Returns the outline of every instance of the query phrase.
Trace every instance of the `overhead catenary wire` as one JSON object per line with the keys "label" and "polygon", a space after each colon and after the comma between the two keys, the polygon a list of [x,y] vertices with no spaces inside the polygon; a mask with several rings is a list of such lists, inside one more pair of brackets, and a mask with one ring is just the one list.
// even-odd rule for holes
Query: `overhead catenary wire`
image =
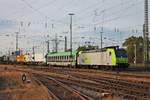
{"label": "overhead catenary wire", "polygon": [[[108,23],[112,21],[114,21],[120,19],[124,17],[133,15],[134,13],[123,15],[121,15],[110,18],[109,17],[111,17],[113,13],[115,16],[115,13],[116,13],[120,14],[117,12],[113,12],[112,14],[110,13],[109,15],[111,16],[107,17],[107,19],[106,19],[102,21],[91,24],[83,24],[86,26],[90,26],[96,24],[96,25],[100,24],[104,23],[102,24]],[[129,6],[120,10],[119,11],[119,12],[123,12],[123,10],[127,10],[134,7],[136,3],[134,3]],[[141,1],[137,3],[139,4],[143,1],[140,0]],[[134,6],[133,7],[133,5],[134,5]],[[138,10],[138,12],[139,12],[139,11]],[[125,14],[125,13],[124,12],[124,14]]]}
{"label": "overhead catenary wire", "polygon": [[[103,15],[104,11],[106,12],[110,10],[112,10],[119,7],[122,3],[118,3],[116,4],[111,6],[107,8],[105,7],[104,9],[103,6],[98,8],[93,7],[95,11],[96,8],[97,12],[101,12],[100,13],[99,17],[100,16]],[[87,18],[91,16],[92,15],[88,15],[88,17],[86,14],[88,14],[86,13],[90,14],[90,12],[93,12],[93,9],[92,11],[88,12],[84,11],[85,12],[81,11],[82,12],[77,15],[81,16],[83,13],[85,15],[87,16]],[[85,17],[83,16],[77,19],[79,21],[80,20],[85,19]],[[126,0],[125,4],[128,5],[127,3],[131,0],[127,1]],[[100,10],[101,11],[99,11],[99,10]]]}
{"label": "overhead catenary wire", "polygon": [[[133,7],[136,6],[135,4],[140,4],[142,1],[140,0],[140,2],[136,2],[137,3],[133,2],[131,3],[130,7],[127,6],[127,7],[122,9],[121,10],[119,9],[119,11],[116,11],[114,13],[109,13],[109,15],[106,15],[110,17],[115,14],[124,10],[130,9],[128,9]],[[101,15],[100,16],[102,16],[103,15],[103,13],[105,13],[108,12],[109,10],[112,10],[113,8],[117,8],[118,6],[117,5],[120,5],[122,3],[117,4],[110,7],[107,9],[105,8],[105,10],[103,9],[100,11],[101,12]],[[85,18],[84,17],[81,17],[81,19],[78,19],[77,21],[84,20],[90,17],[93,17],[91,15],[90,16],[88,16]],[[127,2],[126,3],[127,3]],[[128,5],[128,4],[127,4]],[[107,17],[108,18],[108,17]]]}
{"label": "overhead catenary wire", "polygon": [[[122,19],[126,17],[133,15],[129,13],[128,12],[122,15],[120,15],[121,13],[125,11],[125,7],[126,7],[125,5],[123,10],[123,8],[116,10],[115,9],[117,9],[117,5],[114,9],[111,9],[104,11],[106,12],[104,13],[109,12],[108,15],[112,15],[104,19],[106,20],[103,20],[104,22],[104,24],[110,23],[114,21],[115,22],[117,22],[118,19]],[[87,24],[87,26],[90,25],[90,26],[96,23],[98,25],[102,23],[102,21],[100,20],[98,20],[93,23]],[[30,7],[33,11],[38,13],[40,16],[40,14],[37,10],[36,12],[37,8],[34,8],[30,3],[31,6]],[[81,20],[77,21],[79,20],[76,19],[77,20],[75,25],[74,26],[74,27],[78,27],[78,22],[80,23],[79,21],[81,21]],[[38,21],[41,22],[38,24],[42,24],[42,22],[44,26],[44,20],[42,21],[43,20]],[[128,4],[124,4],[128,6],[127,7],[131,4],[132,7],[132,3],[131,2]],[[101,9],[101,6],[100,9],[97,10],[101,12],[101,11],[105,9]],[[85,20],[86,18],[85,17],[85,16],[81,15],[82,18],[83,16]],[[97,9],[95,7],[91,7],[93,9]],[[29,21],[24,21],[24,23],[27,23]],[[83,25],[85,21],[81,22],[82,25],[83,22]],[[62,21],[62,28],[64,24]],[[86,16],[88,19],[90,17]],[[129,8],[127,9],[126,10],[127,10],[131,9]],[[133,6],[134,9],[134,6],[138,6],[136,5]],[[140,9],[138,12],[138,14],[140,10],[141,11]],[[118,5],[120,3],[119,1]],[[136,4],[138,2],[134,3]],[[107,9],[107,7],[104,8]],[[45,16],[46,15],[42,16],[45,17]],[[32,24],[32,19],[31,22]],[[53,22],[56,23],[58,22]],[[113,6],[115,6],[114,4]],[[42,12],[41,10],[40,12]],[[91,14],[90,12],[89,14]],[[134,12],[133,14],[135,14]],[[79,11],[80,13],[80,10]],[[82,11],[81,12],[82,14]],[[86,26],[86,23],[85,24]]]}
{"label": "overhead catenary wire", "polygon": [[[34,9],[31,5],[28,5],[28,6],[36,11],[38,10]],[[27,2],[27,4],[28,4],[28,3]],[[111,7],[110,6],[110,8],[111,8]]]}

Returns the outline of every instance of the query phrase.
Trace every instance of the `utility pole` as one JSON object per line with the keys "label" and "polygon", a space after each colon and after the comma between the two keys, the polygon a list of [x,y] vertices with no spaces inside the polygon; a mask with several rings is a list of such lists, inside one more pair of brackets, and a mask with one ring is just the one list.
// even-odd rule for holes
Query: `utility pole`
{"label": "utility pole", "polygon": [[103,26],[101,29],[101,33],[100,31],[101,35],[101,49],[102,51],[103,43]]}
{"label": "utility pole", "polygon": [[[45,58],[46,56],[46,65],[48,61],[47,57],[48,58],[47,56],[50,51],[49,49],[49,45],[50,41],[48,40],[46,41],[47,45],[47,52]],[[44,56],[44,53],[43,54]]]}
{"label": "utility pole", "polygon": [[76,14],[73,13],[69,13],[70,17],[70,55],[72,58],[72,16]]}
{"label": "utility pole", "polygon": [[16,52],[18,49],[18,36],[19,32],[16,32]]}
{"label": "utility pole", "polygon": [[67,37],[65,35],[65,51],[67,51]]}
{"label": "utility pole", "polygon": [[58,41],[57,34],[56,34],[55,38],[54,42],[55,40],[55,52],[58,52]]}
{"label": "utility pole", "polygon": [[135,56],[134,61],[135,66],[137,62],[137,46],[138,45],[134,44],[134,54]]}
{"label": "utility pole", "polygon": [[9,49],[8,54],[10,57],[11,53],[10,48]]}
{"label": "utility pole", "polygon": [[145,7],[144,14],[144,21],[143,30],[144,44],[144,65],[147,65],[148,64],[149,56],[148,54],[149,50],[149,45],[148,40],[149,42],[148,34],[149,36],[148,22],[148,0],[145,0],[144,7],[145,5],[144,9]]}
{"label": "utility pole", "polygon": [[35,47],[34,45],[32,49],[33,51],[33,59],[35,62]]}
{"label": "utility pole", "polygon": [[[96,17],[98,16],[97,11],[98,10],[94,10],[94,15],[93,20],[94,24],[96,21]],[[94,25],[94,31],[95,33],[97,29],[95,24]]]}
{"label": "utility pole", "polygon": [[47,35],[47,42],[46,40],[47,48],[47,53],[49,53],[50,52],[49,45],[50,44],[49,35]]}
{"label": "utility pole", "polygon": [[50,41],[48,40],[46,41],[47,45],[47,53],[49,53],[50,52],[49,47]]}

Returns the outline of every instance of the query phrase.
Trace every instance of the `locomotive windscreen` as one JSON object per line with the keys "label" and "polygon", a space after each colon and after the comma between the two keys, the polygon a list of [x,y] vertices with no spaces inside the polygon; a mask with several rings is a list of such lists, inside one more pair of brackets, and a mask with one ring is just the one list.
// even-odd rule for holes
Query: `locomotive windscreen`
{"label": "locomotive windscreen", "polygon": [[127,53],[126,50],[122,49],[117,49],[116,52],[116,57],[127,57]]}

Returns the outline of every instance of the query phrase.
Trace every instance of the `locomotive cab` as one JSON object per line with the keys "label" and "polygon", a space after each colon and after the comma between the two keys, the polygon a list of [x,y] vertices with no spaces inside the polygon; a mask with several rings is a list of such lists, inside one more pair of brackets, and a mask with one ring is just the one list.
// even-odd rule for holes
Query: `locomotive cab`
{"label": "locomotive cab", "polygon": [[117,48],[115,52],[116,52],[116,63],[118,67],[125,68],[129,66],[128,63],[128,56],[126,50],[122,48]]}
{"label": "locomotive cab", "polygon": [[108,62],[111,62],[111,64],[113,67],[114,68],[123,68],[123,69],[128,67],[129,66],[128,61],[128,56],[126,50],[122,48],[119,48],[119,46],[113,46],[115,47],[111,46],[113,47],[106,47],[108,53],[111,58],[112,59]]}

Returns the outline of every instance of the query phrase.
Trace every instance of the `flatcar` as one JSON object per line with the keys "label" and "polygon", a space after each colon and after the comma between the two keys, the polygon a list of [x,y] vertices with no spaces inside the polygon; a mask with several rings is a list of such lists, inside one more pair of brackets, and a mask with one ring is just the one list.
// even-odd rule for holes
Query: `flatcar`
{"label": "flatcar", "polygon": [[128,67],[128,59],[127,52],[122,48],[120,48],[117,46],[113,47],[107,47],[100,50],[96,50],[80,51],[73,51],[72,54],[68,50],[68,52],[49,53],[47,55],[47,64],[49,65],[62,66],[66,66],[81,67],[92,68],[90,67],[107,68],[116,68],[120,67],[124,68]]}

